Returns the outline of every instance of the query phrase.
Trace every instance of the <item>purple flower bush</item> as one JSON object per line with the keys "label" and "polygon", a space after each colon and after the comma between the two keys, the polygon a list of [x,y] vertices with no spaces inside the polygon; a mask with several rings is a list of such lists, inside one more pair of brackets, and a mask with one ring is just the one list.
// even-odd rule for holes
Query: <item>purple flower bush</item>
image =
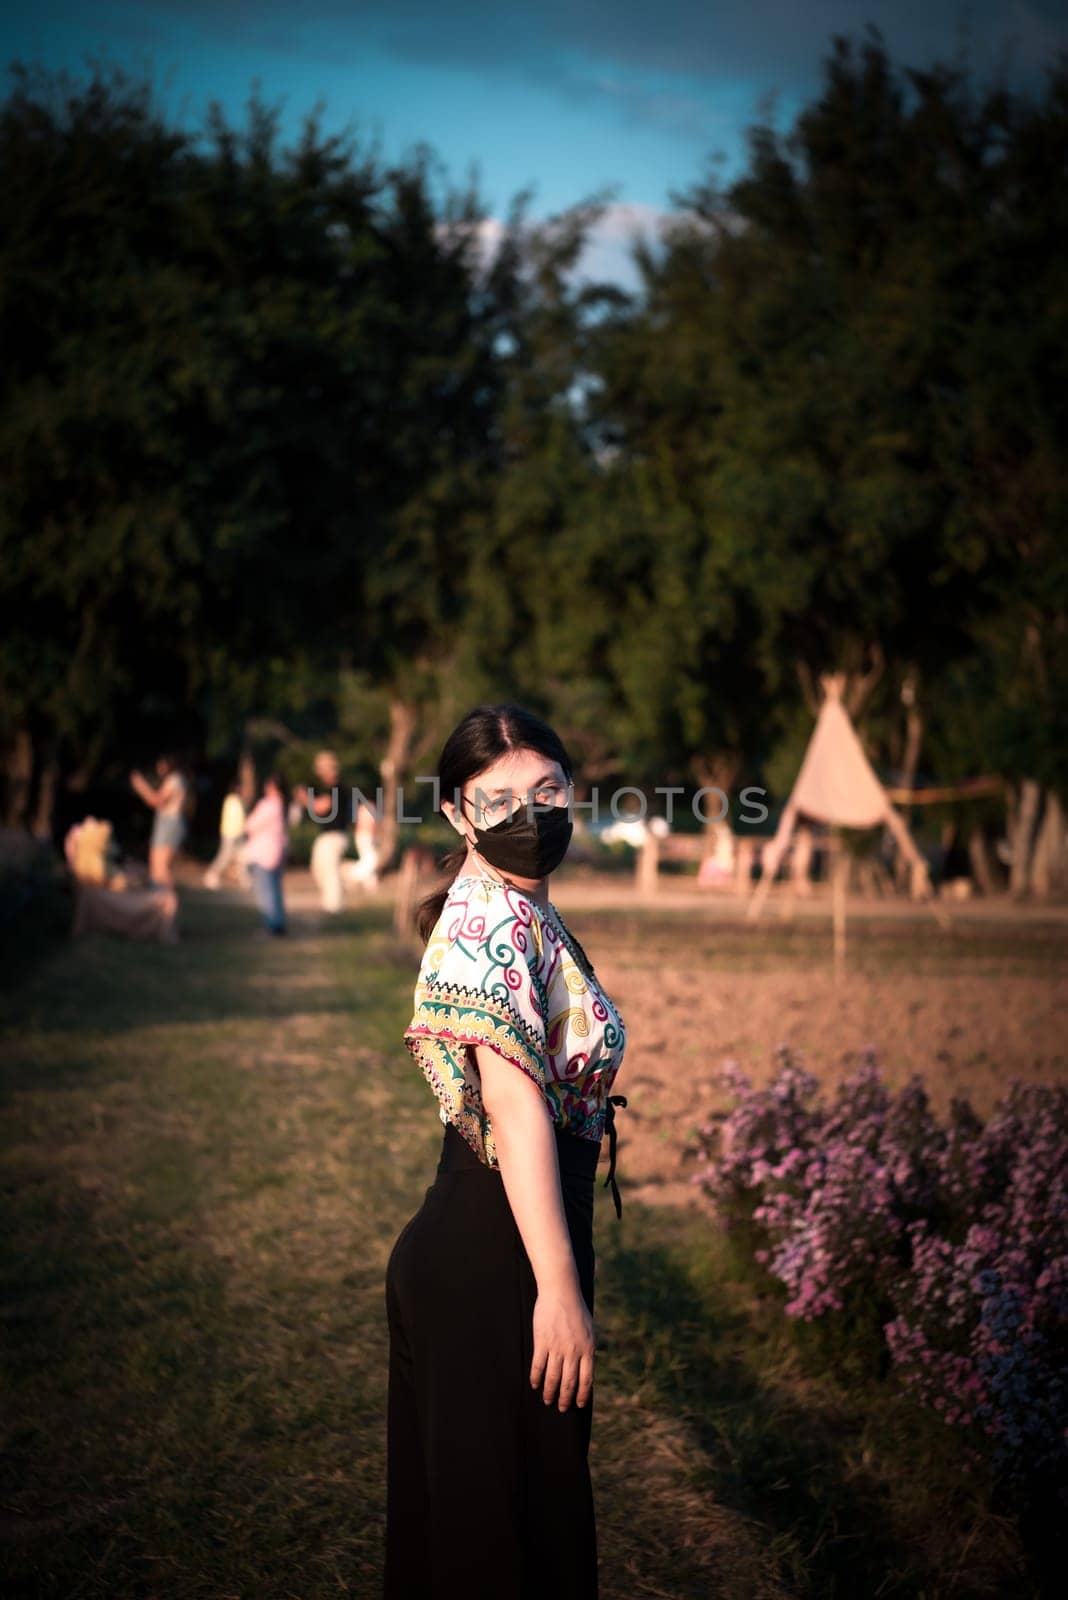
{"label": "purple flower bush", "polygon": [[780,1045],[772,1083],[758,1091],[732,1061],[722,1074],[736,1104],[698,1130],[699,1169],[691,1180],[712,1199],[728,1228],[744,1233],[757,1261],[786,1288],[785,1314],[809,1322],[861,1305],[875,1312],[888,1358],[911,1395],[976,1441],[987,1441],[997,1473],[1008,1482],[1039,1477],[1057,1481],[1068,1504],[1068,1087],[1012,1083],[985,1125],[965,1099],[953,1098],[946,1128],[938,1124],[918,1076],[895,1096],[882,1081],[873,1051],[825,1103],[818,1098],[819,1083]]}

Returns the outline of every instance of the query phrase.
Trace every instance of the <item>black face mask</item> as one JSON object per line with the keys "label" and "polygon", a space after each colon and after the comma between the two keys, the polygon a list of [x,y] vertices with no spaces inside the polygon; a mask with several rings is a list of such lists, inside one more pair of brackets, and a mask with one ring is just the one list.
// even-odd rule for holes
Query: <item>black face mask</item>
{"label": "black face mask", "polygon": [[529,880],[541,879],[554,870],[565,857],[573,832],[573,824],[568,814],[568,807],[556,805],[529,808],[524,804],[517,808],[507,820],[490,827],[479,827],[473,823],[477,849],[484,859],[499,870]]}

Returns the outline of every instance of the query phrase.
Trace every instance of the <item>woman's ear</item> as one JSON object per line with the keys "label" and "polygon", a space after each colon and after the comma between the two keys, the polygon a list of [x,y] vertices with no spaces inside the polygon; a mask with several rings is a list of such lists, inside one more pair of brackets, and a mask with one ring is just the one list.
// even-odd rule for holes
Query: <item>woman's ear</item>
{"label": "woman's ear", "polygon": [[441,810],[458,834],[466,840],[466,834],[461,822],[458,817],[455,804],[449,800],[441,800]]}

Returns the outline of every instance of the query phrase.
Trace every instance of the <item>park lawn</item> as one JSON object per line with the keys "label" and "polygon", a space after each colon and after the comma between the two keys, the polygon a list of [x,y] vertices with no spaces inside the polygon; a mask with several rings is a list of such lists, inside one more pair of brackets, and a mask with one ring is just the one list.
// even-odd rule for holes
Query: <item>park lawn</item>
{"label": "park lawn", "polygon": [[[433,1100],[401,1043],[417,958],[394,938],[386,906],[350,913],[323,934],[296,916],[291,940],[256,943],[249,908],[192,892],[183,899],[183,943],[173,948],[101,942],[55,946],[25,972],[3,1018],[2,1139],[7,1225],[3,1234],[4,1460],[0,1502],[4,1593],[74,1600],[158,1595],[168,1600],[378,1595],[381,1581],[387,1345],[382,1282],[391,1244],[432,1180],[442,1132]],[[705,1216],[640,1202],[624,1188],[623,1222],[598,1189],[597,1369],[592,1453],[604,1600],[757,1600],[788,1595],[853,1597],[1027,1594],[1011,1521],[984,1512],[984,1484],[961,1476],[949,1432],[843,1361],[831,1376],[799,1349],[770,1296],[735,1262]]]}

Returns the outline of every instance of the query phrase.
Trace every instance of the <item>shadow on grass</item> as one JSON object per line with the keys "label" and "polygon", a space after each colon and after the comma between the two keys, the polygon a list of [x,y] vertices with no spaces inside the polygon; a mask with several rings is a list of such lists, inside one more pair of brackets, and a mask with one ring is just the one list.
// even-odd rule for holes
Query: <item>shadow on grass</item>
{"label": "shadow on grass", "polygon": [[[394,937],[390,907],[370,905],[343,917],[324,934],[311,919],[291,918],[292,937],[259,943],[254,909],[188,891],[182,896],[180,942],[172,946],[107,937],[53,939],[23,975],[17,989],[4,995],[0,1026],[24,1034],[94,1031],[114,1034],[137,1028],[283,1017],[300,1012],[332,1012],[357,1005],[373,1006],[396,989],[399,974],[415,979],[419,959]],[[335,952],[360,938],[359,958],[339,987]]]}
{"label": "shadow on grass", "polygon": [[382,1295],[378,1262],[339,1265],[309,1284],[288,1261],[244,1285],[204,1244],[195,1214],[157,1191],[147,1212],[134,1206],[118,1220],[97,1218],[91,1201],[62,1185],[23,1199],[18,1242],[3,1247],[5,1361],[15,1394],[8,1405],[0,1480],[0,1567],[5,1595],[54,1600],[116,1600],[165,1595],[174,1600],[214,1600],[221,1594],[318,1597],[378,1593],[384,1508],[385,1342],[375,1311]]}
{"label": "shadow on grass", "polygon": [[[717,1504],[761,1525],[776,1559],[778,1581],[787,1593],[838,1599],[1029,1596],[1040,1592],[1023,1582],[1018,1550],[1004,1550],[1003,1528],[991,1527],[993,1549],[967,1554],[967,1529],[954,1533],[952,1517],[977,1513],[977,1505],[943,1504],[950,1522],[927,1550],[919,1548],[902,1526],[888,1480],[865,1468],[861,1397],[854,1386],[845,1405],[828,1402],[819,1385],[811,1385],[812,1404],[799,1403],[785,1382],[767,1381],[778,1362],[773,1337],[763,1349],[758,1324],[724,1282],[722,1263],[700,1243],[707,1221],[667,1208],[648,1208],[625,1201],[623,1223],[606,1217],[597,1235],[600,1386],[617,1394],[639,1394],[681,1424],[701,1454],[691,1485]],[[914,1466],[921,1477],[928,1468],[922,1458]]]}
{"label": "shadow on grass", "polygon": [[[422,1198],[439,1139],[419,1085],[398,1079],[392,1111],[399,1141],[371,1135],[390,1068],[327,1049],[312,1072],[282,1061],[257,1073],[249,1094],[246,1064],[223,1048],[203,1062],[189,1060],[178,1038],[146,1079],[137,1043],[119,1041],[134,1089],[97,1123],[89,1115],[96,1085],[69,1081],[65,1062],[48,1063],[5,1118],[6,1225],[0,1237],[0,1333],[8,1382],[0,1473],[0,1586],[5,1594],[61,1600],[216,1600],[223,1594],[318,1600],[338,1594],[379,1595],[384,1512],[386,1337],[383,1266],[399,1227]],[[364,1025],[390,1031],[392,1018],[364,1015]]]}

